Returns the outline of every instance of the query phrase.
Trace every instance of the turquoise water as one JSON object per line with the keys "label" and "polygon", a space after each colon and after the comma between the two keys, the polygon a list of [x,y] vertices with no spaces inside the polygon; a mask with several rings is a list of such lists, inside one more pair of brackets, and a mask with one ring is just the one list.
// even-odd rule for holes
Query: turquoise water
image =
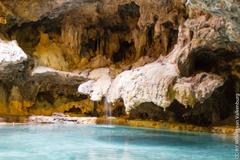
{"label": "turquoise water", "polygon": [[20,125],[18,126],[0,126],[0,160],[230,160],[234,159],[234,144],[232,138],[224,138],[219,136],[207,134],[183,133],[152,129],[135,128],[118,126],[111,126],[113,127],[92,125],[88,126],[82,125]]}

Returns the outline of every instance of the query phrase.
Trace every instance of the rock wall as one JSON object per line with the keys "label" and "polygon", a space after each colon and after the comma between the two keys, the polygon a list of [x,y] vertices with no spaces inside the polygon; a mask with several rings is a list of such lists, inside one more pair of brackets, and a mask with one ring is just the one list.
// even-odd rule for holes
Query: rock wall
{"label": "rock wall", "polygon": [[178,0],[100,0],[32,0],[28,1],[22,0],[15,1],[1,0],[0,6],[0,115],[50,115],[56,112],[60,112],[72,115],[85,116],[100,116],[104,114],[104,105],[110,105],[114,116],[122,116],[126,114],[131,118],[177,121],[205,125],[216,123],[223,123],[232,117],[233,113],[235,92],[239,92],[239,81],[240,75],[239,70],[240,54],[239,27],[240,5],[238,1],[231,2],[231,0],[201,1],[190,0],[186,1]]}

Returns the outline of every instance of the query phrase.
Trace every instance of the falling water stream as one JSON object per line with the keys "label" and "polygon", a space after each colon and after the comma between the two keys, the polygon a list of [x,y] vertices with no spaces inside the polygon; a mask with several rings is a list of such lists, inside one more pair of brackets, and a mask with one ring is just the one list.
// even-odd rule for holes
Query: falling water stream
{"label": "falling water stream", "polygon": [[108,125],[112,125],[112,115],[111,106],[108,102],[106,98],[104,100],[104,107],[106,119],[106,124]]}

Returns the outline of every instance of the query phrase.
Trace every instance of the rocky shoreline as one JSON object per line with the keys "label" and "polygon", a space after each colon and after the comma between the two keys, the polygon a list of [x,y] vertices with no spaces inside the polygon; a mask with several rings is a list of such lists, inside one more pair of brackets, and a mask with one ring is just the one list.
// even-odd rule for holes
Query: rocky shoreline
{"label": "rocky shoreline", "polygon": [[87,125],[100,125],[104,124],[109,125],[119,125],[137,127],[153,128],[158,129],[165,129],[173,131],[181,131],[200,132],[204,132],[211,133],[228,135],[233,136],[235,132],[235,127],[233,126],[228,125],[210,126],[207,127],[203,126],[199,126],[183,123],[166,122],[162,121],[142,120],[131,120],[125,117],[72,117],[61,114],[55,114],[51,116],[37,116],[21,117],[18,122],[16,121],[8,121],[11,119],[5,119],[0,117],[0,125],[14,125],[29,124],[33,125],[40,124],[66,124]]}

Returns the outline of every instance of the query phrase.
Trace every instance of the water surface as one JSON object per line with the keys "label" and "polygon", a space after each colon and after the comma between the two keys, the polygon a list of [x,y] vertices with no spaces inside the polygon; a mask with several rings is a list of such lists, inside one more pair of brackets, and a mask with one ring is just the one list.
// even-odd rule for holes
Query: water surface
{"label": "water surface", "polygon": [[225,137],[208,134],[203,134],[176,132],[172,132],[164,130],[154,129],[135,128],[119,126],[83,125],[20,125],[18,126],[0,126],[0,160],[229,160],[234,159],[234,143],[231,137]]}

